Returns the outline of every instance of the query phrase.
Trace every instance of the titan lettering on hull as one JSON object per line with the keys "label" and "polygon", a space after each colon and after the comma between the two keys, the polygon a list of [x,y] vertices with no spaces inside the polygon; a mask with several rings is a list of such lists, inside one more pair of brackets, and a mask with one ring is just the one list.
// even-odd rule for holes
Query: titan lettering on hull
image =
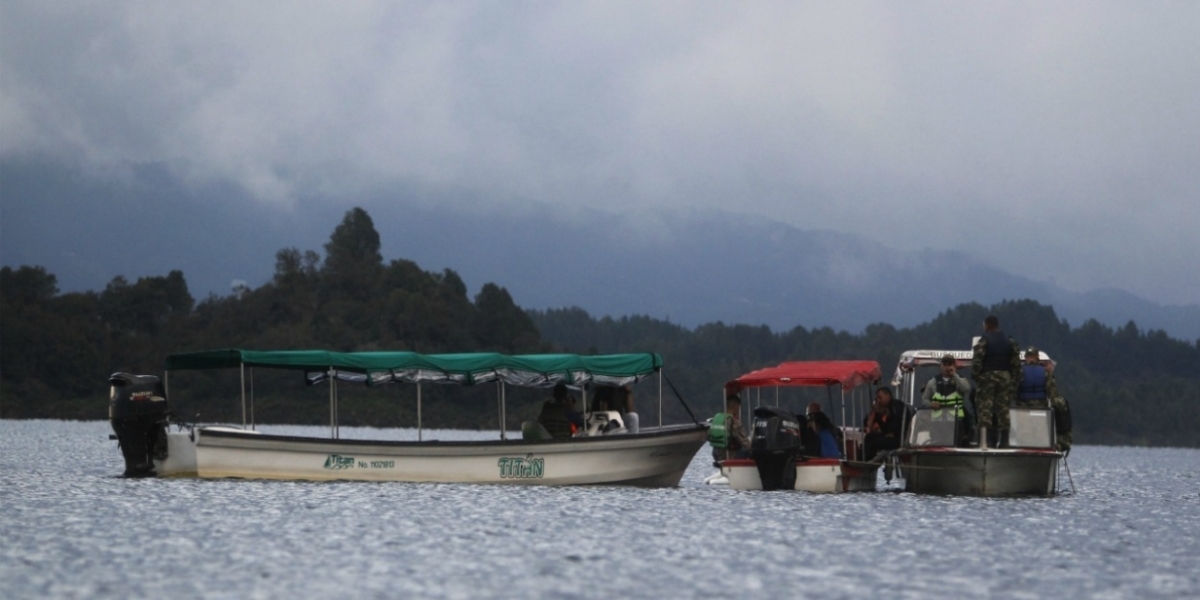
{"label": "titan lettering on hull", "polygon": [[498,460],[499,471],[501,479],[512,478],[542,478],[544,473],[544,459],[528,457],[524,458],[517,457],[513,458],[505,457]]}
{"label": "titan lettering on hull", "polygon": [[324,469],[337,470],[352,469],[355,465],[355,461],[354,457],[348,457],[335,454],[329,455],[324,464]]}

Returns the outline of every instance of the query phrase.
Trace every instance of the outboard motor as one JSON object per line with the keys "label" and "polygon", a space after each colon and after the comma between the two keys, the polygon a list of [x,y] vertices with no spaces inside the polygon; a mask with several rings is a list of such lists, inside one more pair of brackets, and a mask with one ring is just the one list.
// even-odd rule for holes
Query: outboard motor
{"label": "outboard motor", "polygon": [[124,477],[139,477],[156,476],[153,459],[164,460],[167,456],[166,432],[168,413],[168,405],[163,384],[158,377],[149,375],[135,375],[117,372],[110,376],[110,394],[109,417],[125,461]]}
{"label": "outboard motor", "polygon": [[759,407],[754,410],[754,425],[751,443],[751,457],[757,465],[763,490],[793,489],[795,485],[796,470],[795,466],[797,457],[802,447],[801,434],[798,419],[789,411],[776,407]]}

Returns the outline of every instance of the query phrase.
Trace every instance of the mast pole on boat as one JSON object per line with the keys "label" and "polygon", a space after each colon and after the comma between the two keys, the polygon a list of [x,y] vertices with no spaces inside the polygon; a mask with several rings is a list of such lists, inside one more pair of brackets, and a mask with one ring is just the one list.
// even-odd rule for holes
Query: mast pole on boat
{"label": "mast pole on boat", "polygon": [[418,379],[417,384],[417,408],[418,430],[418,441],[423,441],[422,424],[422,395],[420,382]]}
{"label": "mast pole on boat", "polygon": [[240,370],[241,396],[242,406],[243,428],[244,430],[247,425],[246,398],[245,377],[245,367],[244,363],[240,363]]}

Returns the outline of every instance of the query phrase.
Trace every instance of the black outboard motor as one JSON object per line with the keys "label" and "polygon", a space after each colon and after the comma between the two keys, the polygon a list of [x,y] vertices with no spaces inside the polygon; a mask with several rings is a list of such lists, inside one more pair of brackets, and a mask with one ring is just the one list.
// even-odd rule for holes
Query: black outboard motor
{"label": "black outboard motor", "polygon": [[794,489],[796,473],[795,466],[797,457],[802,447],[801,434],[797,418],[789,411],[776,407],[759,407],[754,410],[754,425],[751,443],[751,456],[757,464],[763,490]]}
{"label": "black outboard motor", "polygon": [[163,384],[158,377],[149,375],[135,375],[117,372],[110,376],[110,402],[109,411],[110,421],[125,461],[124,477],[139,477],[156,476],[153,459],[164,460],[167,456],[166,430],[168,415],[168,405]]}

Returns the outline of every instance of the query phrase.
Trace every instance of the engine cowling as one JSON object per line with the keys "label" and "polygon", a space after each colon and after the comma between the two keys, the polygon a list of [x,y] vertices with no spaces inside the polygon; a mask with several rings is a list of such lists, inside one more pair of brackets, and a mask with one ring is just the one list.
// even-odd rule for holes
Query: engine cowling
{"label": "engine cowling", "polygon": [[155,476],[154,460],[167,458],[166,430],[169,410],[164,387],[159,377],[151,375],[137,375],[118,372],[110,376],[110,393],[109,416],[112,427],[125,461],[124,477],[140,477]]}

